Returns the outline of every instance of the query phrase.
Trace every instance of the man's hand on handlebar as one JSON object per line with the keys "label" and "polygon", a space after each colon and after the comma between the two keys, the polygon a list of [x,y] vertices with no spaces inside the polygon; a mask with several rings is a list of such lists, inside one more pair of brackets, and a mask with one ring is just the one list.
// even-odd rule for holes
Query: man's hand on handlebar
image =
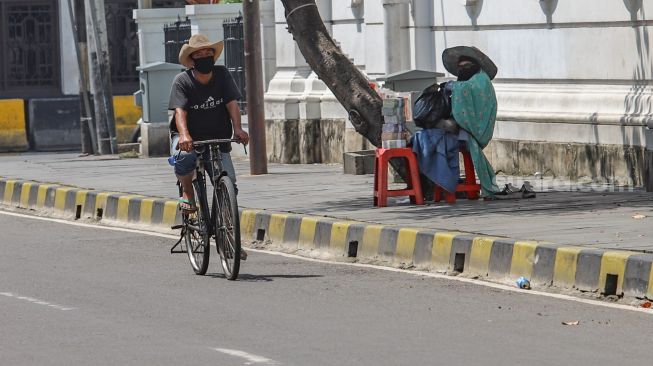
{"label": "man's hand on handlebar", "polygon": [[249,137],[248,133],[241,129],[234,129],[234,138],[239,140],[242,144],[247,145],[249,141]]}
{"label": "man's hand on handlebar", "polygon": [[178,149],[186,152],[190,152],[194,150],[193,144],[193,140],[191,136],[187,134],[181,134],[179,140],[178,145]]}

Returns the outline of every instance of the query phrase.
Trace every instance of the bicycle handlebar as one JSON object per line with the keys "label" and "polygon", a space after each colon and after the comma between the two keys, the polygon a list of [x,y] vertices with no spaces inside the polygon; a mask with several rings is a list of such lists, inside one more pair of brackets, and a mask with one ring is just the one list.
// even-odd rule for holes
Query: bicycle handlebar
{"label": "bicycle handlebar", "polygon": [[209,145],[225,143],[231,143],[233,142],[238,143],[242,143],[242,141],[238,139],[212,139],[210,140],[194,141],[193,144],[194,147],[199,147],[205,145]]}

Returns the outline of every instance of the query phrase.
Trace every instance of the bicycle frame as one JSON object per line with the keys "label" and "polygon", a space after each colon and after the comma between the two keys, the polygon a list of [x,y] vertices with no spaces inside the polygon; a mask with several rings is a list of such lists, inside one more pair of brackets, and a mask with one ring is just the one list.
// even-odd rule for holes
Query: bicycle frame
{"label": "bicycle frame", "polygon": [[215,139],[211,140],[197,141],[193,143],[198,155],[195,172],[196,176],[195,179],[202,180],[200,185],[204,188],[203,196],[206,201],[203,206],[208,208],[208,198],[206,195],[206,174],[204,154],[203,148],[209,147],[209,162],[211,166],[213,174],[212,181],[213,190],[211,210],[210,214],[205,212],[210,219],[209,231],[211,236],[215,236],[216,234],[214,225],[217,215],[216,209],[217,205],[215,191],[220,178],[228,173],[224,169],[222,161],[222,153],[219,148],[219,144],[226,143],[239,142],[239,140],[231,139]]}
{"label": "bicycle frame", "polygon": [[[220,177],[227,174],[223,167],[222,160],[222,153],[219,149],[219,144],[236,142],[238,143],[241,141],[234,139],[215,139],[211,140],[195,141],[193,144],[197,157],[196,165],[194,173],[195,175],[193,180],[197,180],[204,191],[200,195],[202,198],[203,202],[198,202],[199,209],[208,211],[208,202],[206,182],[206,174],[204,154],[204,148],[209,148],[209,159],[213,173],[212,181],[213,191],[215,192]],[[217,195],[213,193],[211,212],[203,212],[204,216],[209,218],[209,235],[215,237],[215,220],[217,216],[216,208],[219,204],[215,200]],[[181,242],[181,238],[171,249],[171,253],[183,253],[186,251],[173,251]],[[182,228],[182,239],[183,237],[183,225],[177,225],[172,229]],[[181,196],[181,185],[177,182]],[[244,146],[246,155],[247,153],[246,146]]]}

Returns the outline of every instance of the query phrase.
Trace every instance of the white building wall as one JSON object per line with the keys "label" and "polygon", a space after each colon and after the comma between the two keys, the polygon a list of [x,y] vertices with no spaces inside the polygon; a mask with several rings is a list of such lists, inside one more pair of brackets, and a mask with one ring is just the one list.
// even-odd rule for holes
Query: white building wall
{"label": "white building wall", "polygon": [[[387,74],[388,58],[398,52],[409,58],[410,67],[446,73],[441,60],[441,53],[446,48],[459,45],[477,46],[495,61],[499,70],[494,83],[499,102],[499,108],[494,138],[498,140],[562,144],[573,143],[653,149],[653,133],[645,128],[647,122],[653,125],[653,54],[650,43],[653,20],[653,1],[638,0],[316,0],[322,8],[327,1],[332,3],[325,22],[342,49],[364,73],[373,80]],[[304,72],[307,67],[287,31],[281,2],[276,0],[277,57],[293,57],[297,65],[288,64],[281,68],[273,80]],[[409,56],[404,53],[405,45],[386,36],[387,9],[396,3],[409,3]],[[325,90],[321,108],[321,118],[346,118],[345,110],[334,108],[334,98],[313,78],[312,95],[321,89]],[[305,92],[298,89],[291,90],[287,87],[275,88],[274,95],[267,94],[283,106],[285,95],[298,96]],[[284,115],[274,114],[267,118],[284,119]]]}
{"label": "white building wall", "polygon": [[[445,48],[460,45],[472,45],[481,49],[493,59],[499,68],[495,84],[499,101],[499,110],[495,132],[495,139],[635,146],[653,148],[652,134],[643,127],[653,117],[651,107],[653,62],[648,41],[652,34],[646,24],[651,23],[646,14],[653,14],[653,2],[598,0],[525,1],[515,0],[476,1],[474,5],[464,5],[470,2],[454,0],[441,0],[437,6],[434,30],[438,54]],[[438,70],[443,71],[442,61],[438,57]]]}
{"label": "white building wall", "polygon": [[381,0],[369,1],[364,1],[364,21],[365,23],[364,44],[366,67],[367,75],[374,79],[384,76],[386,67],[385,58],[386,47],[385,43],[383,19],[384,19],[383,8]]}
{"label": "white building wall", "polygon": [[[437,38],[438,54],[445,48],[463,44],[477,46],[490,55],[499,67],[498,79],[559,79],[630,80],[640,71],[641,62],[651,65],[651,58],[648,52],[644,33],[651,33],[644,27],[633,27],[631,21],[632,15],[625,4],[629,1],[601,0],[560,0],[552,17],[554,23],[548,24],[546,15],[538,1],[510,0],[478,1],[476,8],[472,11],[458,0],[441,0],[441,6],[436,7],[436,21],[434,29]],[[643,11],[636,12],[637,20],[643,20],[648,7],[653,12],[653,2],[645,2]],[[478,12],[477,28],[473,27],[471,13]],[[651,78],[650,66],[642,76],[647,79]],[[440,58],[437,66],[442,69]]]}

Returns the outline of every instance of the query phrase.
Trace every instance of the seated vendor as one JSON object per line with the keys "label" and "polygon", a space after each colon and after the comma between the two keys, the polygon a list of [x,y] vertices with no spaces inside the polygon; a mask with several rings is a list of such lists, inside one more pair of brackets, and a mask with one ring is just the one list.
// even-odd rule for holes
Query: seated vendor
{"label": "seated vendor", "polygon": [[413,149],[417,155],[421,172],[436,184],[449,192],[454,192],[459,178],[459,149],[462,144],[470,153],[481,185],[483,197],[492,199],[499,190],[496,184],[494,170],[482,151],[492,138],[497,110],[497,101],[491,81],[497,73],[497,67],[488,57],[475,47],[458,46],[444,50],[442,58],[445,68],[452,74],[456,76],[458,80],[441,85],[440,92],[451,96],[451,118],[438,122],[434,128],[427,128],[415,134],[412,141]]}

